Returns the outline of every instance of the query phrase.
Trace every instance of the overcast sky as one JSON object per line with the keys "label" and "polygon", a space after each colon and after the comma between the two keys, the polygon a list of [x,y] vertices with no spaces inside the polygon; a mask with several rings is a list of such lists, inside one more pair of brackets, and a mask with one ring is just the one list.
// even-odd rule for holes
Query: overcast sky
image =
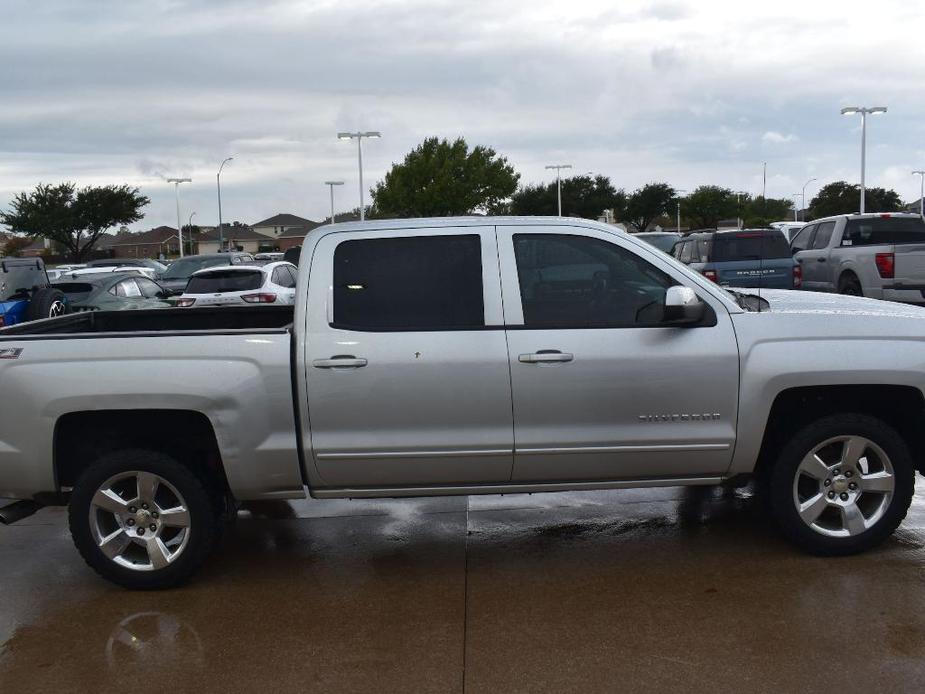
{"label": "overcast sky", "polygon": [[223,174],[223,218],[251,223],[283,211],[320,219],[328,214],[327,179],[344,179],[338,209],[357,205],[356,146],[334,138],[339,129],[381,130],[383,138],[364,147],[367,188],[426,136],[456,137],[491,146],[509,158],[527,183],[547,179],[546,163],[572,163],[575,173],[602,173],[627,190],[656,179],[686,190],[708,182],[760,194],[762,162],[768,161],[768,196],[788,197],[814,176],[807,197],[828,180],[859,180],[860,118],[839,116],[841,105],[888,105],[889,113],[871,118],[868,130],[868,184],[895,188],[905,200],[917,199],[919,184],[909,171],[925,167],[925,6],[915,0],[727,2],[717,0],[640,2],[407,0],[358,2],[350,0],[216,0],[208,3],[177,0],[4,0],[0,45],[0,205],[39,182],[126,183],[139,186],[152,200],[138,229],[176,222],[173,188],[165,176],[190,176],[194,181],[180,188],[184,220],[195,209],[197,224],[216,224],[215,172],[224,156],[236,157]]}

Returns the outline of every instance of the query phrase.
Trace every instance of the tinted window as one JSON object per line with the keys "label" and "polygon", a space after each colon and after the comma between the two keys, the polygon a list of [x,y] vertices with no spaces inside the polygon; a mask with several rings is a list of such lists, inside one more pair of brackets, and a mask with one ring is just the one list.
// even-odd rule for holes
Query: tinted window
{"label": "tinted window", "polygon": [[146,278],[138,277],[135,282],[145,298],[158,298],[158,296],[162,290],[156,283]]}
{"label": "tinted window", "polygon": [[109,290],[110,293],[120,297],[131,298],[140,297],[141,293],[134,280],[129,279],[118,282],[116,285]]}
{"label": "tinted window", "polygon": [[525,325],[553,327],[627,327],[657,323],[661,320],[666,289],[674,284],[671,278],[634,254],[606,241],[582,236],[550,234],[515,234],[514,245]]}
{"label": "tinted window", "polygon": [[262,286],[264,277],[262,272],[258,270],[249,271],[238,270],[212,271],[191,277],[185,291],[190,294],[219,293],[245,291],[258,289]]}
{"label": "tinted window", "polygon": [[294,267],[286,266],[285,270],[289,273],[291,280],[291,285],[289,285],[293,287],[297,286],[298,280],[298,275]]}
{"label": "tinted window", "polygon": [[688,263],[692,262],[693,255],[693,251],[696,241],[689,241],[684,243],[680,253],[679,258],[681,262]]}
{"label": "tinted window", "polygon": [[765,259],[787,258],[791,256],[791,250],[782,232],[776,230],[770,231],[727,233],[714,235],[711,262],[722,262]]}
{"label": "tinted window", "polygon": [[812,241],[812,249],[822,249],[827,248],[832,236],[835,226],[834,220],[829,222],[821,223],[818,227],[816,234]]}
{"label": "tinted window", "polygon": [[925,243],[925,221],[920,217],[874,217],[876,218],[848,219],[842,239],[841,246],[916,243]]}
{"label": "tinted window", "polygon": [[791,243],[791,252],[806,250],[812,245],[812,237],[817,225],[809,225],[800,230],[798,234],[793,239]]}
{"label": "tinted window", "polygon": [[291,275],[287,267],[282,266],[276,268],[273,272],[272,281],[276,284],[283,287],[288,288],[295,286]]}
{"label": "tinted window", "polygon": [[8,265],[6,271],[0,270],[0,300],[4,301],[14,298],[28,298],[24,292],[27,292],[36,286],[43,287],[47,285],[45,271],[37,268],[33,263],[26,266],[15,267]]}
{"label": "tinted window", "polygon": [[71,302],[79,302],[88,298],[95,288],[92,284],[86,283],[69,282],[65,283],[57,283],[52,286],[64,293]]}
{"label": "tinted window", "polygon": [[478,235],[452,235],[386,239],[351,240],[340,243],[334,252],[334,325],[348,329],[465,329],[484,325],[484,312],[480,239]]}

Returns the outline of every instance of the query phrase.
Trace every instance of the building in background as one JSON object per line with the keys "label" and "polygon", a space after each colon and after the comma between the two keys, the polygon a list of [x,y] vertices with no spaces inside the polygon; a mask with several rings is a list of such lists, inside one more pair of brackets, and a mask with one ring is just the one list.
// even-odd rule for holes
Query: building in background
{"label": "building in background", "polygon": [[266,219],[251,225],[254,231],[267,237],[275,239],[286,235],[292,231],[301,228],[313,228],[319,224],[315,221],[300,217],[296,215],[287,213],[278,213],[278,214]]}

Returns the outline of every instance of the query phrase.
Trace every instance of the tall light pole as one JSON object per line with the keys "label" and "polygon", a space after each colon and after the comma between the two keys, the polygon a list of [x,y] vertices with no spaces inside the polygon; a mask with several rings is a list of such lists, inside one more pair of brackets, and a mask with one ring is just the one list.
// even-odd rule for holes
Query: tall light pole
{"label": "tall light pole", "polygon": [[798,222],[798,212],[796,200],[799,196],[800,198],[802,194],[798,192],[799,193],[793,193],[792,195],[794,207],[794,222]]}
{"label": "tall light pole", "polygon": [[[192,218],[197,214],[194,210],[189,216],[188,225],[189,234],[188,239],[191,244],[192,240]],[[182,235],[180,240],[182,248]]]}
{"label": "tall light pole", "polygon": [[561,180],[560,173],[562,169],[571,169],[573,165],[567,164],[557,164],[555,165],[546,165],[545,169],[549,170],[556,169],[557,183],[558,215],[560,218],[562,215],[561,186]]}
{"label": "tall light pole", "polygon": [[180,245],[180,257],[183,257],[183,245],[179,198],[179,183],[191,182],[191,178],[174,178],[167,178],[167,181],[175,183],[176,205],[178,228],[178,234]]}
{"label": "tall light pole", "polygon": [[338,139],[345,140],[357,139],[358,151],[359,187],[360,211],[360,221],[365,221],[364,197],[362,151],[361,143],[363,138],[370,138],[377,139],[381,137],[381,133],[377,131],[359,131],[355,132],[339,132],[337,135]]}
{"label": "tall light pole", "polygon": [[344,181],[325,181],[325,185],[329,186],[330,192],[330,206],[331,210],[330,217],[330,223],[334,224],[335,220],[334,193],[334,186],[344,185]]}
{"label": "tall light pole", "polygon": [[805,201],[805,190],[809,183],[818,180],[817,178],[811,178],[806,182],[802,188],[801,197],[801,202],[803,221],[805,221],[805,210],[806,206]]}
{"label": "tall light pole", "polygon": [[925,170],[916,170],[912,171],[912,175],[919,175],[921,187],[920,188],[920,215],[925,219]]}
{"label": "tall light pole", "polygon": [[877,107],[845,107],[841,109],[841,115],[849,115],[860,114],[862,122],[861,151],[860,203],[860,214],[865,213],[865,189],[866,149],[866,119],[868,115],[873,114],[886,113],[888,108],[882,105]]}
{"label": "tall light pole", "polygon": [[[678,196],[676,200],[677,206],[677,233],[680,234],[681,221],[680,214],[680,196]],[[676,194],[685,193],[688,191],[680,189],[675,191]]]}
{"label": "tall light pole", "polygon": [[737,226],[740,230],[744,225],[744,220],[741,214],[742,210],[741,200],[743,195],[747,197],[749,194],[745,191],[734,191],[737,199]]}
{"label": "tall light pole", "polygon": [[217,187],[219,234],[219,252],[221,252],[224,246],[222,218],[221,197],[220,176],[225,164],[233,160],[233,157],[228,157],[222,161],[219,169],[216,175]]}

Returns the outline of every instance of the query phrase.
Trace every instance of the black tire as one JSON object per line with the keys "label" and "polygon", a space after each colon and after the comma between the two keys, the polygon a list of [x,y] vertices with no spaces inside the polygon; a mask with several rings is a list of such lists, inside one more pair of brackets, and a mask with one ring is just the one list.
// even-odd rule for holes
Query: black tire
{"label": "black tire", "polygon": [[[214,505],[214,496],[189,469],[166,454],[148,450],[128,449],[104,455],[85,471],[74,486],[69,505],[69,523],[73,542],[88,565],[102,577],[125,588],[147,590],[175,587],[186,581],[197,571],[213,549],[219,534],[220,515]],[[152,473],[171,485],[182,497],[189,514],[188,538],[184,547],[170,563],[160,569],[138,570],[121,565],[108,557],[100,550],[91,525],[91,503],[96,493],[106,481],[120,474],[134,471]]]}
{"label": "black tire", "polygon": [[[828,556],[856,554],[876,546],[893,533],[905,517],[911,502],[914,490],[914,468],[908,447],[897,431],[883,421],[869,415],[845,413],[826,416],[810,423],[799,430],[782,449],[770,474],[769,499],[773,516],[783,534],[796,545],[813,554]],[[861,436],[874,443],[888,456],[895,477],[892,497],[879,520],[866,530],[856,535],[841,537],[832,537],[816,531],[801,519],[794,500],[794,481],[801,462],[819,444],[840,436]]]}
{"label": "black tire", "polygon": [[54,317],[65,314],[68,310],[68,306],[66,298],[63,292],[57,289],[51,288],[43,288],[38,290],[32,295],[26,312],[27,318],[30,321]]}
{"label": "black tire", "polygon": [[855,296],[863,296],[863,292],[861,284],[858,278],[853,273],[846,273],[839,279],[838,288],[838,293],[841,294]]}

